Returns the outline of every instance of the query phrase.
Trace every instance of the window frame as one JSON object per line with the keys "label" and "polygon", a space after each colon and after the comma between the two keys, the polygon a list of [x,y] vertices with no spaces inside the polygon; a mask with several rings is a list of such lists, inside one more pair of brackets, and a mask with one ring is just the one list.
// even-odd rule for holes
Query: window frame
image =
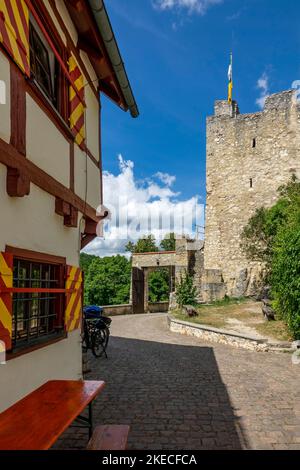
{"label": "window frame", "polygon": [[[67,337],[67,334],[64,327],[64,320],[66,303],[64,295],[59,295],[57,305],[57,314],[55,322],[58,326],[59,331],[55,334],[46,336],[40,336],[37,341],[36,337],[33,340],[21,345],[13,345],[12,349],[8,353],[8,357],[12,358],[22,354],[30,352],[61,340]],[[65,288],[66,259],[65,258],[18,248],[6,246],[6,252],[11,253],[15,259],[31,263],[50,265],[56,266],[58,270],[58,276],[59,288]]]}
{"label": "window frame", "polygon": [[[30,20],[30,63],[31,77],[42,89],[48,98],[57,109],[58,106],[59,84],[57,72],[57,62],[55,59],[54,68],[54,74],[52,74],[50,62],[50,57],[49,52],[42,40],[40,36],[39,31],[37,31],[36,27]],[[47,79],[49,89],[43,84],[37,71],[38,66],[42,69]],[[37,46],[41,47],[45,56],[46,64],[43,63],[40,57],[37,53]]]}
{"label": "window frame", "polygon": [[[58,103],[54,104],[37,80],[32,75],[28,82],[33,86],[34,90],[44,102],[50,110],[55,112],[59,117],[63,119],[64,123],[69,127],[69,89],[67,80],[55,57],[55,70],[57,91],[56,95]],[[67,67],[68,57],[68,51],[53,22],[44,4],[39,0],[32,0],[32,3],[40,18],[49,33],[57,51],[66,65]],[[42,32],[37,31],[34,25],[30,20],[29,23],[29,28],[33,27],[38,36],[43,35]],[[30,62],[30,69],[32,74],[32,69]],[[40,39],[42,43],[44,41]],[[43,37],[45,41],[44,35]]]}

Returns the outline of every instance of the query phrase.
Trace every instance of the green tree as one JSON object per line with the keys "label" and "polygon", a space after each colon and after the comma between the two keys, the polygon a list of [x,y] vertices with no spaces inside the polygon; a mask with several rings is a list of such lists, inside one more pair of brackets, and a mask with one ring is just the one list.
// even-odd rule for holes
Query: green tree
{"label": "green tree", "polygon": [[126,247],[126,251],[128,251],[132,253],[140,253],[153,252],[157,252],[158,248],[156,244],[156,241],[154,236],[150,234],[150,235],[140,238],[135,244],[131,241],[127,243]]}
{"label": "green tree", "polygon": [[100,258],[98,257],[93,255],[89,255],[85,253],[81,253],[80,256],[80,267],[86,276],[88,273],[89,267],[93,260]]}
{"label": "green tree", "polygon": [[149,278],[149,301],[152,302],[169,301],[169,272],[168,268],[160,268],[150,273]]}
{"label": "green tree", "polygon": [[267,280],[271,285],[273,303],[277,316],[285,320],[291,332],[296,338],[300,338],[300,183],[294,175],[289,183],[279,188],[279,200],[270,208],[260,208],[249,221],[242,234],[241,246],[249,259],[263,262],[267,269]]}
{"label": "green tree", "polygon": [[161,242],[160,244],[161,248],[165,251],[175,251],[176,247],[176,239],[175,234],[176,233],[172,232],[168,234],[167,234]]}
{"label": "green tree", "polygon": [[97,258],[91,262],[87,275],[85,277],[85,288],[84,301],[86,305],[94,304],[99,306],[104,305],[112,305],[129,303],[131,272],[131,263],[126,257],[118,255],[113,257]]}
{"label": "green tree", "polygon": [[296,215],[297,210],[300,206],[300,183],[294,175],[288,184],[279,188],[279,198],[275,205],[270,208],[260,207],[256,212],[249,220],[247,225],[245,226],[241,235],[241,247],[249,260],[254,261],[259,261],[265,263],[268,269],[270,267],[272,260],[276,238],[279,232],[284,225],[289,223]]}
{"label": "green tree", "polygon": [[193,277],[186,272],[180,276],[180,280],[176,285],[176,299],[179,306],[181,307],[185,305],[197,305],[197,289],[193,283]]}

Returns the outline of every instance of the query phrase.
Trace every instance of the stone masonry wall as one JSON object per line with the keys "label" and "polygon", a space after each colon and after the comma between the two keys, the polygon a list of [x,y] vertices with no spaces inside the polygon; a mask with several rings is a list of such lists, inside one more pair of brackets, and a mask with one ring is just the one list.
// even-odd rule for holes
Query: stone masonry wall
{"label": "stone masonry wall", "polygon": [[240,248],[240,234],[257,207],[274,205],[278,195],[277,190],[279,186],[287,182],[294,172],[300,178],[300,109],[291,90],[268,97],[263,112],[251,114],[240,114],[236,103],[230,105],[225,101],[217,101],[215,107],[215,115],[207,119],[207,191],[206,224],[204,258],[205,270],[221,270],[227,290],[227,294],[231,296],[250,295],[255,293],[261,267],[257,263],[248,263]]}
{"label": "stone masonry wall", "polygon": [[176,282],[179,282],[182,275],[186,272],[193,276],[194,281],[194,285],[197,290],[197,299],[200,303],[202,300],[202,288],[201,286],[204,267],[204,252],[203,247],[204,243],[203,240],[195,240],[187,238],[176,240],[176,265],[175,270]]}
{"label": "stone masonry wall", "polygon": [[134,253],[132,256],[132,267],[143,268],[152,268],[174,266],[176,263],[176,252],[155,252],[153,253]]}

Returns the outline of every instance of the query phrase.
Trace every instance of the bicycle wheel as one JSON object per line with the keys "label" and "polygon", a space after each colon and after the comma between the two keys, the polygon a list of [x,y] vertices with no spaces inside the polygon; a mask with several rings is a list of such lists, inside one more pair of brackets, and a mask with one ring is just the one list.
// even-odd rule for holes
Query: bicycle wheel
{"label": "bicycle wheel", "polygon": [[86,353],[90,347],[90,345],[89,332],[87,327],[85,324],[83,331],[81,335],[82,339],[82,349],[84,353]]}
{"label": "bicycle wheel", "polygon": [[91,347],[93,355],[98,358],[102,356],[104,353],[107,358],[106,349],[108,344],[109,338],[109,333],[110,335],[109,328],[105,327],[103,328],[93,332],[91,336]]}

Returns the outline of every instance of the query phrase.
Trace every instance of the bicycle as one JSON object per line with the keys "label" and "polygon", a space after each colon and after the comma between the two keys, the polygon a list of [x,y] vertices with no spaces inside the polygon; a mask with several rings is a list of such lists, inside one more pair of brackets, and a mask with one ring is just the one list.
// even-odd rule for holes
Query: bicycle
{"label": "bicycle", "polygon": [[102,317],[102,309],[99,307],[84,307],[83,327],[83,331],[82,346],[84,352],[86,352],[90,349],[93,355],[97,358],[101,357],[104,354],[106,358],[108,358],[106,350],[108,345],[110,334],[109,327],[111,323],[111,319],[106,317]]}

